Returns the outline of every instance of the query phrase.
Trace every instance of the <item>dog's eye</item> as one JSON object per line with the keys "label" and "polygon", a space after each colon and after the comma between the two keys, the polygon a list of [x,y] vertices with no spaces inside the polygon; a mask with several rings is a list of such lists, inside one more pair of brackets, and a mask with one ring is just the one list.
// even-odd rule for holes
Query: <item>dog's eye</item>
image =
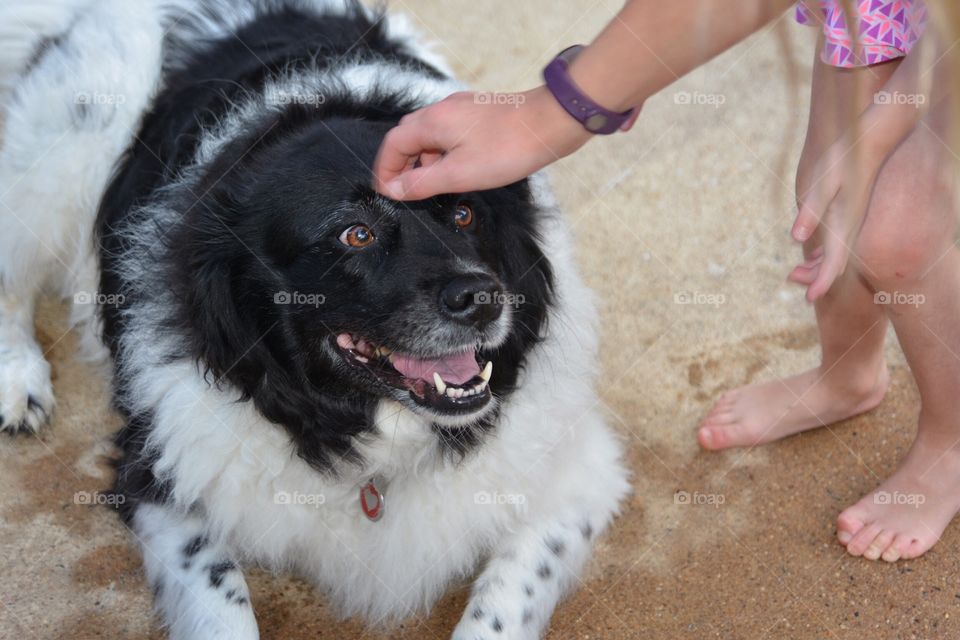
{"label": "dog's eye", "polygon": [[468,227],[472,224],[474,217],[471,207],[465,204],[459,204],[456,208],[454,215],[454,220],[459,228],[464,228]]}
{"label": "dog's eye", "polygon": [[375,237],[371,229],[365,225],[359,224],[346,229],[339,237],[340,242],[351,247],[358,248],[366,247],[375,241]]}

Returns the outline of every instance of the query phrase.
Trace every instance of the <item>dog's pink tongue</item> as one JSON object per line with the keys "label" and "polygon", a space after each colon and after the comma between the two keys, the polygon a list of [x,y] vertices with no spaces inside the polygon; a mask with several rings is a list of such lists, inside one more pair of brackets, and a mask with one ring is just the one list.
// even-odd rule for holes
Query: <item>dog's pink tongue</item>
{"label": "dog's pink tongue", "polygon": [[434,371],[446,382],[459,385],[468,381],[481,372],[473,351],[460,354],[451,355],[436,359],[421,360],[397,353],[391,358],[391,362],[395,369],[404,376],[408,378],[425,380],[432,383]]}

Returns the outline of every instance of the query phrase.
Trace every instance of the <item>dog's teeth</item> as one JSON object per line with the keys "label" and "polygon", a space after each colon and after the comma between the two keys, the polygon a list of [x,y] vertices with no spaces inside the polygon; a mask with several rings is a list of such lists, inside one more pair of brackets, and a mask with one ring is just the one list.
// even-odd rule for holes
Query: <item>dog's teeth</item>
{"label": "dog's teeth", "polygon": [[369,362],[368,358],[367,358],[363,356],[357,355],[356,358],[358,361],[365,364]]}
{"label": "dog's teeth", "polygon": [[456,392],[455,388],[451,387],[448,387],[445,392],[446,395],[451,398],[455,398],[456,396]]}
{"label": "dog's teeth", "polygon": [[479,375],[483,380],[485,382],[489,382],[492,375],[492,371],[493,367],[492,361],[488,361],[483,370]]}
{"label": "dog's teeth", "polygon": [[446,385],[438,373],[434,372],[433,377],[435,386],[439,394],[443,395],[447,389]]}
{"label": "dog's teeth", "polygon": [[457,388],[455,391],[455,397],[459,399],[463,397],[464,393],[464,389],[462,388]]}
{"label": "dog's teeth", "polygon": [[484,391],[487,386],[488,383],[485,381],[481,381],[483,382],[479,383],[472,388],[473,393],[479,394],[480,393]]}

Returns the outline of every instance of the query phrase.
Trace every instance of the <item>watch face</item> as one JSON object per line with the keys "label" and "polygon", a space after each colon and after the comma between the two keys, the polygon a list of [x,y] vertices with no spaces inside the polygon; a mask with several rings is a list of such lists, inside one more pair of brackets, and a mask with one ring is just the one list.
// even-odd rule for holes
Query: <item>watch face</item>
{"label": "watch face", "polygon": [[583,125],[589,130],[594,131],[601,130],[607,123],[607,117],[601,114],[595,114],[587,118]]}

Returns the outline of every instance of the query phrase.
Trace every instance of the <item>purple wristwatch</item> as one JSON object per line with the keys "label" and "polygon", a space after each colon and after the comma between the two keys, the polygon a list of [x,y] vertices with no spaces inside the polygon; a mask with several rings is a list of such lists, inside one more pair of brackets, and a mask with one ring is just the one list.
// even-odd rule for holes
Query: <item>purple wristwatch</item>
{"label": "purple wristwatch", "polygon": [[583,45],[574,45],[560,52],[544,69],[543,76],[547,87],[563,108],[589,131],[596,134],[611,134],[622,128],[628,129],[639,110],[633,109],[620,113],[609,110],[595,103],[579,89],[569,74],[569,65],[582,49]]}

